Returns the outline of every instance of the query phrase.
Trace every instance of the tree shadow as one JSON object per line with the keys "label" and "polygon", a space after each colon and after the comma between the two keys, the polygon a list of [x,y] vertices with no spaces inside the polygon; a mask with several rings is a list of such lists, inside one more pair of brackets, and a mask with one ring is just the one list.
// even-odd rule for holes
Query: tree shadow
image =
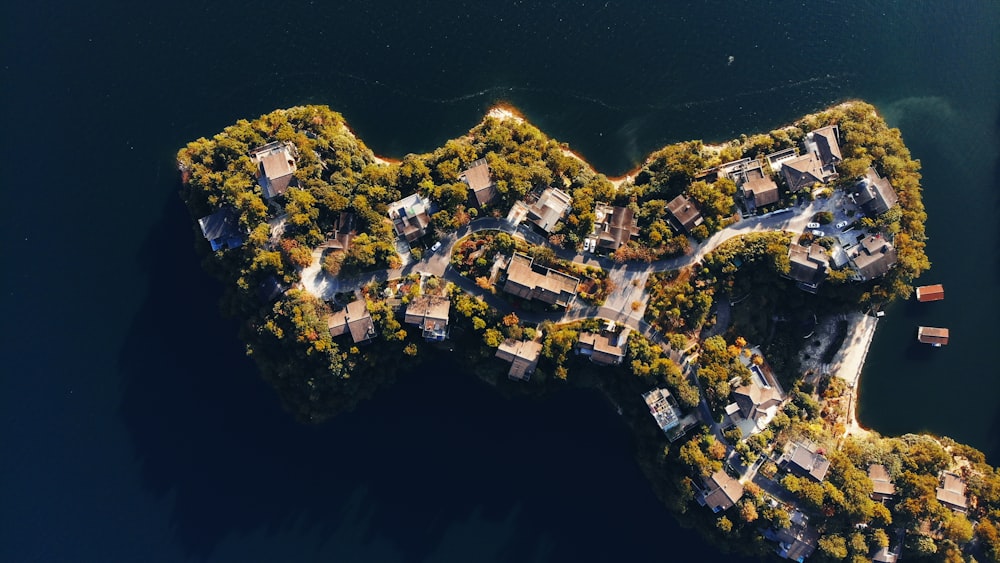
{"label": "tree shadow", "polygon": [[[194,238],[190,221],[181,203],[171,197],[138,257],[148,276],[148,292],[121,351],[119,365],[124,388],[120,413],[131,435],[144,484],[158,498],[172,500],[170,519],[174,539],[190,559],[216,559],[225,540],[277,542],[309,555],[289,559],[315,558],[315,551],[341,548],[334,543],[348,541],[363,545],[387,544],[403,561],[469,560],[525,561],[540,557],[551,562],[598,558],[656,558],[663,554],[650,538],[673,534],[689,553],[729,560],[677,525],[655,498],[635,463],[629,433],[603,398],[589,391],[568,390],[542,400],[504,399],[444,358],[433,360],[434,372],[404,374],[398,383],[358,409],[321,426],[302,426],[281,410],[273,391],[262,382],[235,337],[239,324],[217,314],[220,284],[203,272],[190,243]],[[303,536],[323,538],[305,547]]]}

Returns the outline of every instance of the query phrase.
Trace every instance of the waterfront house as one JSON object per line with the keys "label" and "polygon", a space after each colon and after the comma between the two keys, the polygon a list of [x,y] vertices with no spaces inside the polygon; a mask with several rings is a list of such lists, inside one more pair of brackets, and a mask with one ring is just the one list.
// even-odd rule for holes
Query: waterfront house
{"label": "waterfront house", "polygon": [[740,190],[749,210],[753,211],[757,208],[775,203],[779,200],[779,193],[777,185],[771,177],[764,172],[761,162],[757,159],[745,158],[740,160],[731,162],[721,165],[718,169],[719,175],[726,177],[734,181]]}
{"label": "waterfront house", "polygon": [[421,328],[421,336],[427,341],[441,341],[447,339],[450,305],[450,299],[440,296],[423,295],[412,300],[407,307],[404,317],[404,322]]}
{"label": "waterfront house", "polygon": [[897,262],[897,253],[893,245],[880,234],[866,236],[859,244],[852,248],[848,256],[850,262],[855,271],[854,278],[859,281],[867,281],[881,276],[888,272]]}
{"label": "waterfront house", "polygon": [[679,195],[667,204],[667,210],[674,228],[685,233],[689,233],[694,228],[703,223],[703,218],[700,211],[693,201],[683,195]]}
{"label": "waterfront house", "polygon": [[536,368],[542,348],[539,335],[535,340],[529,341],[506,339],[498,348],[494,356],[512,364],[507,376],[512,380],[527,381]]}
{"label": "waterfront house", "polygon": [[744,492],[742,484],[737,480],[733,478],[720,469],[704,480],[706,489],[703,497],[706,505],[715,513],[729,509],[741,498]]}
{"label": "waterfront house", "polygon": [[818,482],[822,482],[825,478],[830,466],[830,462],[820,451],[799,442],[793,443],[791,451],[786,454],[783,458],[784,465],[787,469],[803,476],[807,476]]}
{"label": "waterfront house", "polygon": [[791,192],[797,192],[809,188],[816,183],[825,183],[837,177],[835,166],[842,161],[842,157],[839,145],[839,128],[834,125],[815,130],[807,134],[804,140],[805,151],[802,155],[784,160],[780,164],[781,171]]}
{"label": "waterfront house", "polygon": [[353,239],[357,235],[356,222],[356,217],[354,213],[344,211],[338,214],[334,220],[332,232],[328,236],[326,242],[322,244],[320,248],[327,249],[346,251],[350,250],[350,246]]}
{"label": "waterfront house", "polygon": [[349,332],[355,344],[366,342],[376,336],[375,327],[367,308],[367,302],[363,297],[350,303],[340,311],[336,312],[328,318],[328,328],[332,336],[336,337]]}
{"label": "waterfront house", "polygon": [[238,217],[236,210],[228,207],[205,217],[200,218],[198,222],[204,237],[210,244],[213,251],[236,248],[242,245],[244,241],[244,234],[239,226]]}
{"label": "waterfront house", "polygon": [[473,162],[468,169],[461,173],[460,180],[467,184],[471,192],[470,203],[474,203],[475,206],[482,207],[490,203],[496,194],[496,185],[492,177],[490,169],[485,158],[481,158]]}
{"label": "waterfront house", "polygon": [[854,197],[855,203],[861,207],[868,216],[876,216],[886,212],[899,201],[897,195],[887,178],[880,177],[874,168],[869,168],[864,177],[855,185]]}
{"label": "waterfront house", "polygon": [[593,230],[593,236],[596,241],[596,246],[613,252],[633,238],[638,236],[639,230],[634,211],[627,207],[611,206],[604,203],[598,203],[595,208],[595,220]]}
{"label": "waterfront house", "polygon": [[919,302],[929,302],[943,300],[944,298],[944,289],[942,284],[921,286],[916,288],[916,297]]}
{"label": "waterfront house", "polygon": [[887,470],[884,465],[878,464],[871,464],[868,470],[868,476],[873,485],[873,491],[870,497],[876,501],[882,502],[895,496],[895,489]]}
{"label": "waterfront house", "polygon": [[408,242],[413,242],[426,234],[431,220],[430,203],[419,194],[415,193],[401,200],[391,203],[388,208],[388,215],[393,224],[396,235],[403,238]]}
{"label": "waterfront house", "polygon": [[576,295],[576,290],[580,280],[572,276],[545,267],[534,265],[531,257],[516,252],[509,260],[506,270],[506,280],[503,286],[503,291],[528,300],[538,300],[551,305],[567,307]]}
{"label": "waterfront house", "polygon": [[807,559],[816,549],[820,535],[818,531],[808,525],[808,517],[796,509],[791,515],[789,527],[778,529],[770,528],[764,531],[764,538],[778,543],[775,551],[780,557],[801,563]]}
{"label": "waterfront house", "polygon": [[251,151],[250,156],[252,161],[257,165],[256,176],[263,193],[264,199],[270,199],[282,194],[291,186],[297,184],[294,175],[297,169],[296,164],[298,151],[295,145],[291,142],[274,141]]}
{"label": "waterfront house", "polygon": [[599,333],[587,332],[581,332],[576,346],[577,353],[588,357],[593,362],[600,365],[616,365],[621,364],[627,352],[628,340],[631,328],[627,327],[618,328],[612,321],[608,321],[607,327]]}
{"label": "waterfront house", "polygon": [[968,509],[968,500],[966,494],[966,484],[960,476],[954,473],[948,472],[942,473],[942,486],[936,489],[936,497],[939,502],[951,510],[956,512],[965,513]]}
{"label": "waterfront house", "polygon": [[557,188],[549,187],[542,191],[534,203],[527,205],[527,219],[536,225],[542,230],[548,233],[552,232],[556,225],[568,211],[571,205],[571,196]]}
{"label": "waterfront house", "polygon": [[815,293],[820,283],[826,278],[829,268],[829,257],[823,247],[814,243],[807,247],[794,243],[790,243],[788,257],[790,266],[788,277],[797,282],[798,287],[811,293]]}
{"label": "waterfront house", "polygon": [[948,344],[949,340],[949,329],[945,328],[919,326],[918,331],[917,338],[920,343],[930,344],[935,347],[939,347]]}
{"label": "waterfront house", "polygon": [[660,388],[656,388],[642,395],[647,406],[657,425],[663,432],[668,433],[673,429],[680,425],[680,412],[673,400],[668,389]]}

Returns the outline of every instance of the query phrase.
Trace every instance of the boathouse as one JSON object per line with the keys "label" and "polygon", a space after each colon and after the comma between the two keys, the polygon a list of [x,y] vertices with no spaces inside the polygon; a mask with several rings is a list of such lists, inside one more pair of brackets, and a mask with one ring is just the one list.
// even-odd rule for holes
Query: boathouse
{"label": "boathouse", "polygon": [[917,338],[919,342],[931,345],[937,347],[948,344],[949,338],[949,329],[945,328],[929,327],[920,326],[918,329],[918,333]]}
{"label": "boathouse", "polygon": [[916,297],[919,302],[924,302],[939,301],[944,299],[944,289],[942,284],[921,286],[916,288]]}

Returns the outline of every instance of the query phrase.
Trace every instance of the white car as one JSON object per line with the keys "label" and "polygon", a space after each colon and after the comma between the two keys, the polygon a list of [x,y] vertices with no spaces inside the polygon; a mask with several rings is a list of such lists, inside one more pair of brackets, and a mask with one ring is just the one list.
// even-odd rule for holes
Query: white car
{"label": "white car", "polygon": [[842,221],[836,224],[836,228],[841,229],[842,229],[850,224],[849,223],[848,221]]}
{"label": "white car", "polygon": [[809,222],[811,223],[807,223],[806,228],[809,229],[818,229],[821,225],[817,222]]}
{"label": "white car", "polygon": [[430,253],[435,253],[442,245],[441,241],[437,241],[432,247],[431,246]]}
{"label": "white car", "polygon": [[594,242],[596,242],[592,239],[588,238],[584,240],[583,251],[586,252],[592,252],[594,248]]}
{"label": "white car", "polygon": [[822,230],[815,230],[815,229],[811,231],[811,234],[815,237],[820,238],[826,235],[825,234]]}

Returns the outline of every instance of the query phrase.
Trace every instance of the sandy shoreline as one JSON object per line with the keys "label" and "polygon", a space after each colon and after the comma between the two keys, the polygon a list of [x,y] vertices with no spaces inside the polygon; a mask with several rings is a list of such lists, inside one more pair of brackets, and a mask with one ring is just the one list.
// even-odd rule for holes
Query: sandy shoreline
{"label": "sandy shoreline", "polygon": [[848,386],[848,409],[845,435],[865,436],[871,433],[859,424],[857,418],[857,405],[859,394],[860,377],[877,327],[878,319],[872,316],[860,313],[855,313],[847,318],[849,324],[847,336],[843,345],[831,364],[831,374],[840,377],[846,381]]}

